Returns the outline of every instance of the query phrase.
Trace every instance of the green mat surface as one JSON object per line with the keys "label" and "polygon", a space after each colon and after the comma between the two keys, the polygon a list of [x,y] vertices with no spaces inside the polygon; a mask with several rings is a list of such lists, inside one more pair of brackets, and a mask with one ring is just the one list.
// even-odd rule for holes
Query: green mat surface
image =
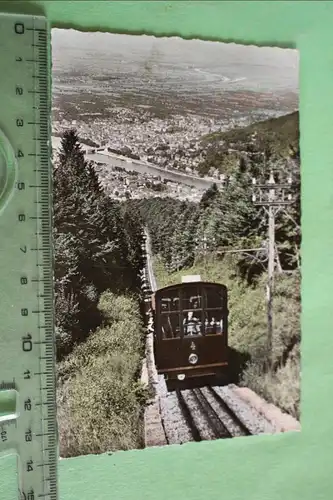
{"label": "green mat surface", "polygon": [[[300,52],[300,109],[302,165],[302,229],[303,233],[302,264],[303,281],[302,286],[302,432],[194,444],[71,459],[61,461],[59,475],[61,500],[153,499],[166,500],[190,499],[267,500],[331,500],[333,487],[332,473],[333,443],[332,433],[333,331],[332,299],[333,295],[333,167],[332,163],[333,105],[332,93],[333,85],[333,2],[234,1],[132,2],[113,1],[55,1],[33,2],[25,1],[21,7],[18,2],[1,2],[0,11],[47,14],[52,27],[74,27],[81,30],[170,35],[254,44],[298,48]],[[15,457],[9,456],[0,461],[0,500],[16,500]]]}

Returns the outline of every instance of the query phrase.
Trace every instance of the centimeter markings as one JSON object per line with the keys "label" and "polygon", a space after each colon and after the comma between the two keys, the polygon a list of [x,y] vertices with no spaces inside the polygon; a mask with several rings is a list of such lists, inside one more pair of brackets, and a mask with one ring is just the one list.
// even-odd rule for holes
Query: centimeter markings
{"label": "centimeter markings", "polygon": [[[40,17],[0,14],[0,43],[7,44],[6,57],[12,64],[7,66],[6,89],[0,84],[0,92],[12,94],[8,104],[11,108],[6,116],[6,123],[0,123],[13,148],[17,164],[17,180],[12,198],[8,206],[0,215],[0,232],[7,226],[11,230],[5,255],[0,254],[1,263],[8,261],[9,270],[4,272],[9,285],[7,302],[11,307],[7,315],[0,341],[1,353],[8,357],[7,366],[0,367],[0,389],[14,389],[18,392],[16,417],[0,423],[0,450],[13,449],[18,453],[19,500],[57,499],[57,466],[58,456],[55,390],[55,358],[53,298],[52,211],[52,189],[49,158],[49,120],[50,110],[48,66],[48,32],[46,20]],[[5,313],[0,302],[1,317]]]}

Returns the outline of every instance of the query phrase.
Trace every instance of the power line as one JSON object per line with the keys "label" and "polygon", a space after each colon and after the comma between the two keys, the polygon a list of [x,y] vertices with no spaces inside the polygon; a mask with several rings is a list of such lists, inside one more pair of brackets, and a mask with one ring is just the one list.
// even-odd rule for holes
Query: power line
{"label": "power line", "polygon": [[217,255],[218,254],[225,253],[239,253],[264,251],[268,251],[267,250],[264,246],[263,248],[257,248],[243,249],[225,250],[216,250]]}

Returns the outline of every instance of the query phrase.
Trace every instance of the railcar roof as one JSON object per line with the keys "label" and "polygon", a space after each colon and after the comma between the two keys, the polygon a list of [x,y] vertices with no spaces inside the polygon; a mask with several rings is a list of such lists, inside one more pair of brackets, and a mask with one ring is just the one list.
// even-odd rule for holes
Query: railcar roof
{"label": "railcar roof", "polygon": [[220,283],[204,281],[198,281],[196,282],[192,282],[180,283],[160,288],[154,292],[156,293],[154,294],[158,294],[163,291],[179,288],[190,288],[194,286],[199,286],[203,288],[206,286],[211,286],[217,288],[223,289],[226,293],[227,289],[226,285],[220,284]]}

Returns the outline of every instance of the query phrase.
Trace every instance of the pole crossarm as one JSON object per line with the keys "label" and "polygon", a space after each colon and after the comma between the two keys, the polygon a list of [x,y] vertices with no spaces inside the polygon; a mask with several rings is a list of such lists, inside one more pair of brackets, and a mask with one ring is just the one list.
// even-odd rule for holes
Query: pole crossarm
{"label": "pole crossarm", "polygon": [[[290,190],[293,186],[294,185],[289,183],[281,184],[283,183],[275,184],[275,181],[273,185],[274,189],[285,190]],[[268,183],[261,184],[257,184],[256,182],[252,184],[254,185],[254,186],[263,190],[271,190],[272,188],[272,184]]]}

